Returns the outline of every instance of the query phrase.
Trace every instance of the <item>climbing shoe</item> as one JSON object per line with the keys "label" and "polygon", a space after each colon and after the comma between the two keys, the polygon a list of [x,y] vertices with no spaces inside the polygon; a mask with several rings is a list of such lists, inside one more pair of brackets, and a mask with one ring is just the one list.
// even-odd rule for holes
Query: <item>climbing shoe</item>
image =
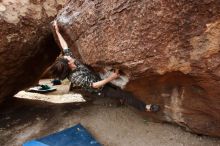
{"label": "climbing shoe", "polygon": [[150,105],[146,105],[146,111],[153,112],[158,112],[160,110],[160,106],[155,104],[148,104]]}

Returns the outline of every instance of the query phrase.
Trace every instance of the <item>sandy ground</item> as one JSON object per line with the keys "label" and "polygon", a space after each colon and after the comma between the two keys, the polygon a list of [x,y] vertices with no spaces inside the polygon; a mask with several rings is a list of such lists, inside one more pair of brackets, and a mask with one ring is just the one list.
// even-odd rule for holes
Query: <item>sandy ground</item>
{"label": "sandy ground", "polygon": [[[181,146],[220,146],[220,138],[213,138],[205,136],[199,136],[185,131],[180,127],[165,123],[153,123],[146,117],[141,116],[135,109],[126,106],[118,107],[111,104],[109,99],[101,99],[93,103],[84,103],[86,102],[78,103],[84,100],[77,94],[68,94],[68,83],[64,81],[63,85],[55,86],[57,87],[57,91],[47,94],[41,94],[21,92],[15,96],[19,97],[21,98],[12,98],[0,106],[0,146],[19,146],[26,141],[44,136],[72,126],[78,123],[80,123],[89,130],[96,139],[105,146]],[[49,80],[45,80],[41,83],[49,83]],[[59,95],[62,102],[59,102]],[[27,97],[30,99],[25,99]]]}

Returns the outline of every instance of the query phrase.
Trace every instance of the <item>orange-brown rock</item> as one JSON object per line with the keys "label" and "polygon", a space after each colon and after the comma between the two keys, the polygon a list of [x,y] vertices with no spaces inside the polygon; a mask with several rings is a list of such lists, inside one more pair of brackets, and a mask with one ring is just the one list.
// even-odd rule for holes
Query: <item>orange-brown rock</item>
{"label": "orange-brown rock", "polygon": [[159,113],[148,114],[160,120],[176,123],[184,127],[193,132],[213,136],[220,136],[220,71],[220,0],[202,0],[198,1],[192,0],[157,0],[151,1],[141,0],[71,0],[67,6],[60,12],[57,18],[59,26],[62,28],[62,32],[77,57],[87,64],[95,68],[101,68],[107,66],[111,66],[119,68],[131,79],[127,85],[126,90],[132,91],[137,97],[147,103],[156,103],[160,105],[162,109]]}
{"label": "orange-brown rock", "polygon": [[1,0],[0,3],[0,69],[0,101],[4,98],[13,95],[17,92],[31,85],[39,80],[40,76],[45,69],[52,63],[58,54],[59,50],[55,44],[52,34],[50,30],[49,25],[50,21],[53,20],[58,10],[62,8],[62,6],[66,0]]}

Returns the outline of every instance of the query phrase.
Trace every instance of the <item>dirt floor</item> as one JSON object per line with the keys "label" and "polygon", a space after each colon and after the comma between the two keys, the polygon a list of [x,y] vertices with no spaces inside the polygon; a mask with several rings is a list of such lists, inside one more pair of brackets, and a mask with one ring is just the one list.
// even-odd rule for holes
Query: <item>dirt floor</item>
{"label": "dirt floor", "polygon": [[[220,146],[220,138],[213,138],[205,136],[199,136],[185,131],[181,128],[177,126],[165,123],[153,123],[146,117],[141,116],[138,111],[130,107],[124,106],[118,107],[111,104],[111,99],[100,99],[92,103],[85,103],[82,97],[78,94],[68,94],[68,84],[65,80],[62,85],[57,86],[57,91],[46,94],[28,93],[23,91],[17,94],[15,98],[10,99],[0,106],[0,146],[19,146],[26,141],[44,136],[72,126],[78,123],[80,123],[89,130],[96,139],[105,146]],[[40,82],[49,84],[51,80],[44,80]]]}

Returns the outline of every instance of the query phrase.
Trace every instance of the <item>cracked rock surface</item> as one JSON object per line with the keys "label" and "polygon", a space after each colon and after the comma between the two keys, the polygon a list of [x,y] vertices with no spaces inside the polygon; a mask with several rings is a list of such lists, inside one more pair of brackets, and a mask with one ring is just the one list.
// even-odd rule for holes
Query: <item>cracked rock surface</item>
{"label": "cracked rock surface", "polygon": [[59,54],[59,50],[55,44],[49,25],[50,21],[52,21],[57,13],[58,10],[62,8],[66,0],[1,0],[0,3],[0,65],[0,101],[7,97],[9,97],[21,90],[32,85],[38,81],[42,73],[55,59]]}
{"label": "cracked rock surface", "polygon": [[116,67],[126,74],[130,80],[125,89],[131,92],[144,102],[159,104],[162,110],[156,114],[147,114],[160,120],[175,123],[186,128],[186,129],[196,133],[214,136],[220,136],[220,81],[220,0],[202,0],[198,1],[188,0],[155,0],[151,1],[145,0],[71,0],[59,13],[56,18],[64,36],[75,55],[78,58],[95,69],[101,69],[106,66]]}

